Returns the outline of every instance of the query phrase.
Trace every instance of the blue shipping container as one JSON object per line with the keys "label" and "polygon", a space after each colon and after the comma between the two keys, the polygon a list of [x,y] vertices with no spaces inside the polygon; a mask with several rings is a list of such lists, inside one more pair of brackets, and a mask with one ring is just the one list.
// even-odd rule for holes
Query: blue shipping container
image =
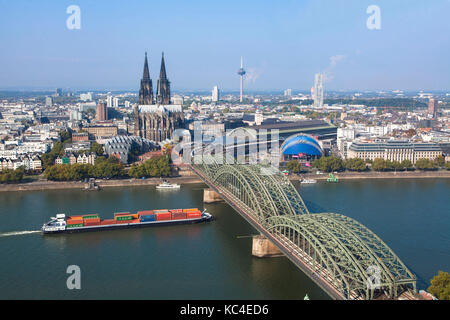
{"label": "blue shipping container", "polygon": [[152,214],[154,215],[147,215],[143,216],[141,215],[140,217],[140,221],[143,222],[156,221],[156,215]]}

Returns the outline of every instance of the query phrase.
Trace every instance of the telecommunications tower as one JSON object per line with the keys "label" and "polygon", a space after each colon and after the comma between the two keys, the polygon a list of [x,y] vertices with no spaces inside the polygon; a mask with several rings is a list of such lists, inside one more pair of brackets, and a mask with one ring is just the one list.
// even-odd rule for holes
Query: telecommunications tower
{"label": "telecommunications tower", "polygon": [[241,66],[237,73],[240,77],[240,101],[242,104],[243,100],[243,77],[246,73],[246,72],[243,67],[243,59],[241,56]]}

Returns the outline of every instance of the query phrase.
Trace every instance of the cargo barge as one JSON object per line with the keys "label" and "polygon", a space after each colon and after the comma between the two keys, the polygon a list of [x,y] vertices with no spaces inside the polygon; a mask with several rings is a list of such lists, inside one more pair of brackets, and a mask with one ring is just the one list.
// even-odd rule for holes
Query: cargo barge
{"label": "cargo barge", "polygon": [[139,211],[135,214],[127,212],[115,213],[113,219],[107,219],[101,220],[98,214],[91,214],[72,216],[67,216],[64,214],[57,214],[56,217],[51,217],[51,220],[43,225],[41,230],[45,234],[66,233],[70,233],[90,231],[99,231],[115,229],[137,228],[142,227],[158,226],[180,224],[190,224],[211,221],[213,216],[205,211],[201,212],[196,208],[191,209],[178,209],[166,210],[168,209]]}

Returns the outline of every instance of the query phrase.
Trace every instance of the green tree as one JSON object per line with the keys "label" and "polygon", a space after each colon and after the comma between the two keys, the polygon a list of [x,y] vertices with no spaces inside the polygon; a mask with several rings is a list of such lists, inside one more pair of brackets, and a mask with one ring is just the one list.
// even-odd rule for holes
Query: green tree
{"label": "green tree", "polygon": [[407,171],[413,168],[413,165],[411,161],[406,159],[401,162],[402,167],[406,169]]}
{"label": "green tree", "polygon": [[347,159],[344,163],[345,168],[350,171],[359,171],[357,172],[365,171],[367,168],[366,164],[364,160],[359,158],[350,158],[352,159]]}
{"label": "green tree", "polygon": [[55,142],[52,149],[47,153],[43,154],[41,157],[42,165],[44,169],[54,164],[55,159],[59,156],[63,156],[64,154],[64,148],[63,143],[59,142]]}
{"label": "green tree", "polygon": [[334,156],[329,156],[331,157],[321,157],[321,158],[314,161],[312,165],[318,169],[322,171],[327,172],[340,171],[344,169],[344,165],[342,159],[338,158]]}
{"label": "green tree", "polygon": [[442,168],[445,167],[445,158],[442,155],[438,156],[435,160],[435,164],[436,162],[437,166]]}
{"label": "green tree", "polygon": [[439,271],[437,275],[431,280],[431,285],[428,289],[428,291],[439,299],[442,300],[450,300],[450,276],[449,272]]}
{"label": "green tree", "polygon": [[297,173],[301,172],[301,165],[298,161],[294,160],[290,160],[286,165],[289,171],[294,172],[292,173]]}
{"label": "green tree", "polygon": [[146,176],[145,170],[143,166],[141,165],[139,165],[133,164],[129,170],[128,173],[129,176],[138,179]]}
{"label": "green tree", "polygon": [[386,163],[385,160],[380,158],[375,158],[372,164],[372,169],[376,171],[384,171],[386,167]]}
{"label": "green tree", "polygon": [[392,161],[391,164],[392,169],[395,171],[400,171],[405,169],[402,165],[402,163],[398,161]]}
{"label": "green tree", "polygon": [[170,158],[163,156],[159,157],[155,157],[148,160],[143,163],[144,164],[139,165],[133,164],[128,173],[129,176],[134,178],[151,177],[171,176]]}
{"label": "green tree", "polygon": [[72,136],[70,132],[66,130],[62,130],[61,132],[60,130],[60,134],[61,140],[63,143],[67,143],[67,142],[71,141]]}
{"label": "green tree", "polygon": [[104,154],[104,150],[102,145],[96,142],[91,143],[90,152],[94,153],[98,156],[102,155]]}
{"label": "green tree", "polygon": [[5,183],[18,182],[22,181],[24,177],[25,171],[24,167],[19,167],[18,169],[14,170],[8,169],[1,171],[0,172],[0,183]]}
{"label": "green tree", "polygon": [[435,163],[432,161],[428,159],[420,159],[416,161],[416,168],[420,170],[431,170],[436,168]]}

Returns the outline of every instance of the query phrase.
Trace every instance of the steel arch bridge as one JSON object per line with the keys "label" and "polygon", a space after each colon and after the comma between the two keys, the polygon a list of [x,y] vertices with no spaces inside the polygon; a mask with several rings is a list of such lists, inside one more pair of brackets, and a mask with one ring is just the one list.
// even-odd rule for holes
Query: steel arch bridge
{"label": "steel arch bridge", "polygon": [[265,236],[269,238],[278,248],[332,297],[338,299],[372,299],[382,295],[395,300],[402,292],[416,292],[416,278],[392,250],[374,233],[354,219],[335,213],[310,213],[298,192],[288,179],[277,170],[262,165],[236,164],[224,164],[222,159],[210,155],[208,156],[194,156],[191,167],[196,174]]}

